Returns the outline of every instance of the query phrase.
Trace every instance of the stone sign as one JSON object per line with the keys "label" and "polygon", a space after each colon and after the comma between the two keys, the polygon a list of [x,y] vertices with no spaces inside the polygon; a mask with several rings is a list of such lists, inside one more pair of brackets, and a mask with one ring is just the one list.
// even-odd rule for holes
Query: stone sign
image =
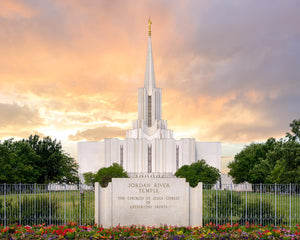
{"label": "stone sign", "polygon": [[190,188],[185,179],[177,178],[114,178],[107,188],[101,188],[97,182],[95,186],[95,223],[108,227],[119,225],[124,226],[128,226],[133,224],[137,225],[154,226],[166,225],[189,226],[197,226],[202,225],[202,182],[195,188]]}

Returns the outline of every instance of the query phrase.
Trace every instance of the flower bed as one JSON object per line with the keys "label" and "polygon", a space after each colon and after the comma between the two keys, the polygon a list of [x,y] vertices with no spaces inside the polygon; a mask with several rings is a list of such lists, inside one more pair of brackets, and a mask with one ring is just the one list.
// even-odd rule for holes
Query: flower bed
{"label": "flower bed", "polygon": [[96,226],[79,226],[75,223],[70,222],[69,224],[60,226],[55,225],[45,226],[45,224],[31,226],[11,225],[6,227],[2,226],[0,228],[0,239],[46,239],[50,240],[57,239],[300,239],[300,227],[290,228],[283,226],[278,227],[270,226],[261,226],[247,223],[246,225],[242,226],[238,224],[216,225],[210,223],[203,227],[187,227],[163,226],[158,228],[132,225],[134,226],[124,227],[119,226],[112,228],[104,228]]}

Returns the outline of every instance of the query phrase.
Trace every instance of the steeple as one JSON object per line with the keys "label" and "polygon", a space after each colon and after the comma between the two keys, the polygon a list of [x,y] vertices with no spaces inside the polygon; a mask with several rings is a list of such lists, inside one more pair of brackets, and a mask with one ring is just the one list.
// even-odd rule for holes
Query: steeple
{"label": "steeple", "polygon": [[155,81],[153,61],[152,51],[151,36],[151,21],[149,18],[149,28],[148,45],[147,54],[145,75],[144,82],[144,87],[138,89],[138,119],[133,122],[133,128],[127,131],[126,134],[127,138],[131,138],[146,139],[150,141],[154,139],[173,138],[173,131],[167,128],[167,121],[161,119],[162,114],[161,101],[162,89],[155,86]]}
{"label": "steeple", "polygon": [[155,87],[155,80],[154,69],[152,52],[151,33],[151,25],[152,23],[150,19],[149,20],[149,29],[148,46],[147,53],[146,66],[145,73],[144,86],[147,90],[149,95],[151,96]]}

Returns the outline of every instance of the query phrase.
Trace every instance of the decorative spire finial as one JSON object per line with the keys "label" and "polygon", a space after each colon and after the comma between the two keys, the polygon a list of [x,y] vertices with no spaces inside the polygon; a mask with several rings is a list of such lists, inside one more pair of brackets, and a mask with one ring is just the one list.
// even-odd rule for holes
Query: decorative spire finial
{"label": "decorative spire finial", "polygon": [[148,22],[149,24],[149,36],[151,36],[151,27],[152,21],[151,23],[150,17]]}

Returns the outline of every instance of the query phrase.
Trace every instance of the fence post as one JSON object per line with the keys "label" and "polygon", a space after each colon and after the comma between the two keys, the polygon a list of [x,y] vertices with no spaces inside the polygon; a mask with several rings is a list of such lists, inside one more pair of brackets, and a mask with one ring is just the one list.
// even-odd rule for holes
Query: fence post
{"label": "fence post", "polygon": [[64,220],[65,224],[67,224],[66,215],[66,185],[65,183],[64,194]]}
{"label": "fence post", "polygon": [[4,183],[4,227],[6,227],[6,183]]}
{"label": "fence post", "polygon": [[36,191],[37,193],[36,182],[34,185],[34,197],[35,195],[34,200],[34,207],[35,209],[34,214],[34,218],[35,226],[37,224],[37,220],[36,211],[37,210],[36,207],[36,201],[37,195]]}
{"label": "fence post", "polygon": [[245,215],[246,213],[245,219],[247,223],[247,183],[245,183],[246,195],[246,204]]}
{"label": "fence post", "polygon": [[231,227],[232,225],[232,182],[231,184]]}
{"label": "fence post", "polygon": [[82,205],[81,207],[82,202],[80,201],[82,201],[81,197],[82,199],[82,194],[84,194],[80,191],[82,191],[81,187],[81,183],[79,183],[79,194],[80,198],[79,201],[80,199],[79,209],[80,207],[79,212],[79,225],[81,225],[81,217]]}
{"label": "fence post", "polygon": [[276,204],[277,206],[276,201],[276,192],[277,188],[276,190],[277,186],[275,182],[275,191],[274,189],[275,195],[275,228],[277,224],[277,217],[276,208],[277,210]]}
{"label": "fence post", "polygon": [[260,183],[260,224],[262,224],[262,183]]}
{"label": "fence post", "polygon": [[49,224],[51,224],[52,223],[51,218],[51,184],[48,184],[49,198]]}
{"label": "fence post", "polygon": [[217,197],[218,193],[218,186],[216,186],[216,225],[218,225],[218,201]]}
{"label": "fence post", "polygon": [[22,208],[21,203],[21,183],[19,183],[19,225],[21,225],[21,212]]}
{"label": "fence post", "polygon": [[290,229],[291,227],[291,203],[292,205],[291,199],[292,195],[291,188],[291,182],[290,184],[290,207],[289,211],[290,225]]}
{"label": "fence post", "polygon": [[95,210],[94,210],[95,212],[94,217],[95,215],[95,224],[100,225],[100,220],[99,216],[100,204],[99,206],[100,200],[99,195],[100,189],[99,189],[100,187],[98,182],[95,182],[95,188],[94,192],[95,192],[94,196],[95,202]]}
{"label": "fence post", "polygon": [[79,182],[79,202],[80,200],[79,205],[79,225],[81,225],[81,210],[82,212],[81,203],[81,196],[82,198],[81,194],[82,196],[81,189],[81,185]]}

